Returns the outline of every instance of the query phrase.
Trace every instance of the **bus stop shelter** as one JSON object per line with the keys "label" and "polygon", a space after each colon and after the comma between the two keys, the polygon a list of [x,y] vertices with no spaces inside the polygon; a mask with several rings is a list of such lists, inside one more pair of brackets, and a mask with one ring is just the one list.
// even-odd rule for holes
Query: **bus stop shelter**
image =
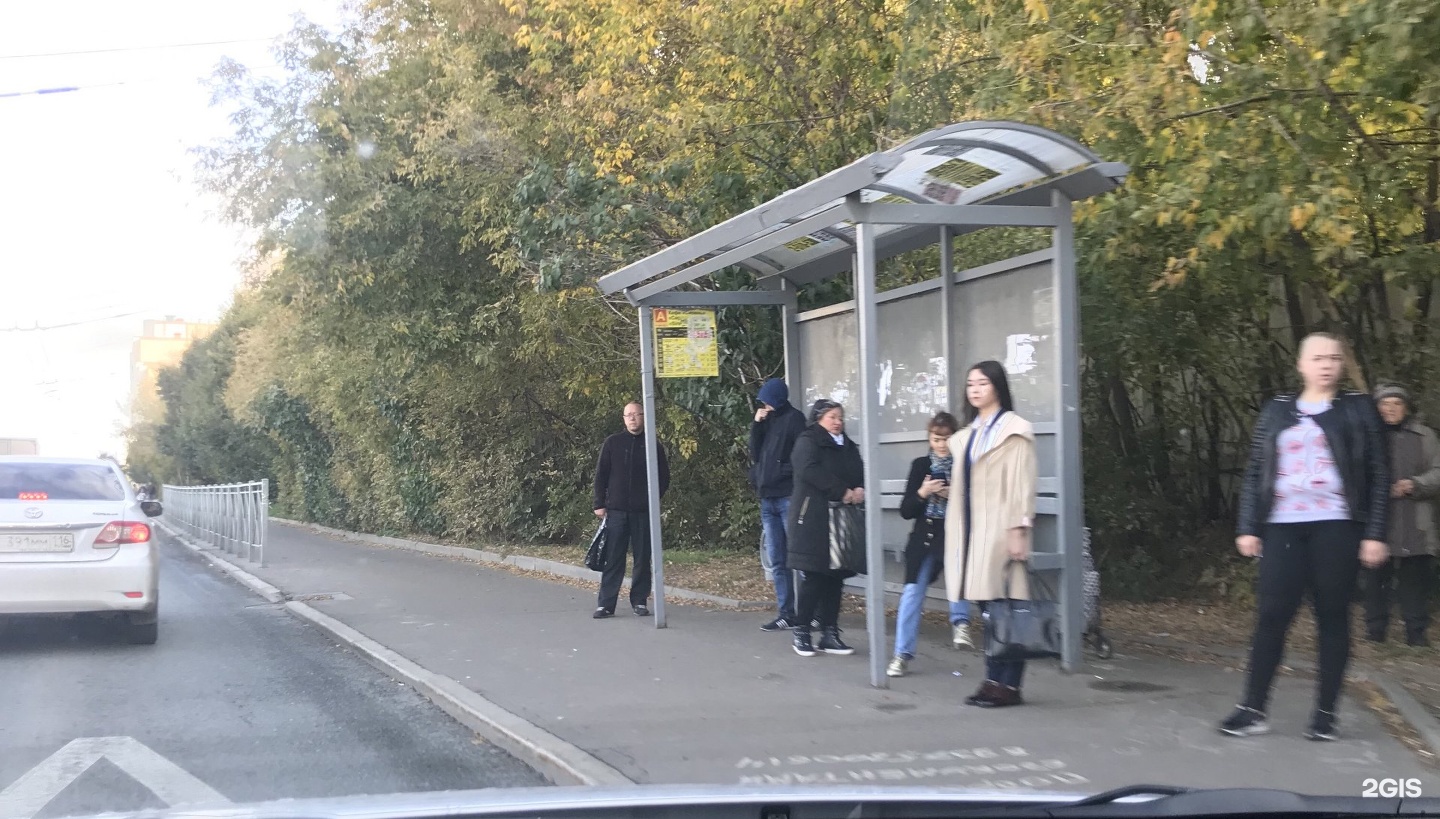
{"label": "bus stop shelter", "polygon": [[[639,312],[642,377],[656,627],[665,627],[662,538],[657,468],[654,309],[748,305],[779,307],[783,326],[786,382],[802,411],[817,397],[833,398],[846,406],[846,431],[860,446],[865,467],[865,511],[869,574],[864,577],[871,685],[886,687],[887,640],[884,569],[887,550],[904,549],[904,524],[895,512],[909,461],[927,450],[925,424],[941,408],[957,413],[964,401],[963,368],[986,359],[1001,361],[1007,370],[1017,411],[1035,426],[1039,475],[1032,567],[1058,574],[1064,638],[1063,667],[1078,668],[1084,627],[1082,558],[1083,516],[1079,390],[1079,325],[1072,203],[1116,189],[1129,173],[1125,164],[1104,161],[1080,143],[1043,128],[1012,122],[966,122],[938,128],[885,151],[873,153],[599,279],[604,295],[623,294]],[[1050,248],[966,269],[954,252],[955,236],[992,227],[1049,228]],[[935,279],[877,293],[877,265],[884,260],[938,243],[939,257]],[[797,290],[843,273],[853,275],[853,300],[801,313],[797,307]],[[754,289],[719,291],[694,284],[711,273],[736,266],[753,272]]]}

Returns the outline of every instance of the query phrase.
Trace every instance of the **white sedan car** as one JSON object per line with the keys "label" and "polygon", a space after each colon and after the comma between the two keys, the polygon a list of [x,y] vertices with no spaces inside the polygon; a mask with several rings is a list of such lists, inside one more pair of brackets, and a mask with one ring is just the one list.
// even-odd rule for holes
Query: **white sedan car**
{"label": "white sedan car", "polygon": [[152,644],[157,640],[159,556],[148,519],[162,513],[159,501],[139,501],[119,467],[108,460],[52,458],[37,456],[0,456],[0,616],[104,613],[117,619],[131,643]]}

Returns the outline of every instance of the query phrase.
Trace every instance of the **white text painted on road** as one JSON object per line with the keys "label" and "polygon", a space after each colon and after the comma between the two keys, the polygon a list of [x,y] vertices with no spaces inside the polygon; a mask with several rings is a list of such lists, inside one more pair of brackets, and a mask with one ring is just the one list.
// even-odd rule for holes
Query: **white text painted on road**
{"label": "white text painted on road", "polygon": [[[790,772],[741,776],[738,783],[743,785],[770,785],[855,784],[871,783],[928,781],[932,779],[967,775],[952,768],[923,768],[919,769],[869,769],[804,773]],[[1003,789],[1052,789],[1062,786],[1089,783],[1088,778],[1072,772],[1058,771],[1047,774],[1032,774],[1004,779],[989,779],[967,782],[967,787],[984,790]]]}
{"label": "white text painted on road", "polygon": [[30,819],[77,778],[102,759],[107,760],[154,793],[156,797],[171,806],[192,805],[228,805],[229,800],[188,772],[133,738],[124,736],[79,738],[71,741],[0,792],[0,819]]}
{"label": "white text painted on road", "polygon": [[[929,751],[906,751],[845,754],[795,755],[742,758],[735,766],[743,772],[738,783],[748,785],[790,785],[918,782],[939,779],[965,778],[969,787],[996,789],[1049,789],[1089,782],[1086,777],[1071,771],[1062,759],[1037,759],[1024,747],[1008,746],[997,749],[982,748]],[[988,777],[974,782],[973,777]]]}
{"label": "white text painted on road", "polygon": [[917,751],[882,752],[829,755],[788,755],[780,757],[743,757],[735,766],[740,769],[756,769],[821,765],[876,763],[907,764],[918,762],[942,762],[954,760],[967,761],[1030,757],[1029,752],[1023,747],[1008,746],[999,749],[983,748],[947,750],[921,752]]}

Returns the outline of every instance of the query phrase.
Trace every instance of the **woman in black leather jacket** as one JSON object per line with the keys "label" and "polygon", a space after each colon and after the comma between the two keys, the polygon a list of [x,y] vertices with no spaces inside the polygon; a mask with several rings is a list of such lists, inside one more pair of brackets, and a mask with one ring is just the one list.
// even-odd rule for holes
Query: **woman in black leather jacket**
{"label": "woman in black leather jacket", "polygon": [[1257,588],[1258,607],[1244,701],[1219,725],[1221,732],[1238,737],[1269,732],[1265,711],[1274,675],[1282,659],[1288,629],[1307,588],[1311,593],[1319,634],[1318,702],[1305,737],[1319,741],[1336,739],[1336,707],[1350,651],[1350,604],[1361,564],[1376,566],[1387,560],[1386,531],[1390,481],[1387,449],[1380,417],[1368,395],[1338,390],[1345,355],[1338,339],[1327,334],[1314,334],[1302,341],[1297,368],[1305,382],[1301,394],[1274,397],[1262,409],[1254,431],[1240,499],[1236,546],[1242,555],[1261,558]]}

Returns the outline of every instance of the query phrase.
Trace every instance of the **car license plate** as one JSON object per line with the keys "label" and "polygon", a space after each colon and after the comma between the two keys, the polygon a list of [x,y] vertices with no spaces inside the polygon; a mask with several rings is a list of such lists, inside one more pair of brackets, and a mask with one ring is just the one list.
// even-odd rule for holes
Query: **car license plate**
{"label": "car license plate", "polygon": [[0,553],[42,552],[46,553],[71,552],[74,548],[74,535],[69,533],[0,533]]}

